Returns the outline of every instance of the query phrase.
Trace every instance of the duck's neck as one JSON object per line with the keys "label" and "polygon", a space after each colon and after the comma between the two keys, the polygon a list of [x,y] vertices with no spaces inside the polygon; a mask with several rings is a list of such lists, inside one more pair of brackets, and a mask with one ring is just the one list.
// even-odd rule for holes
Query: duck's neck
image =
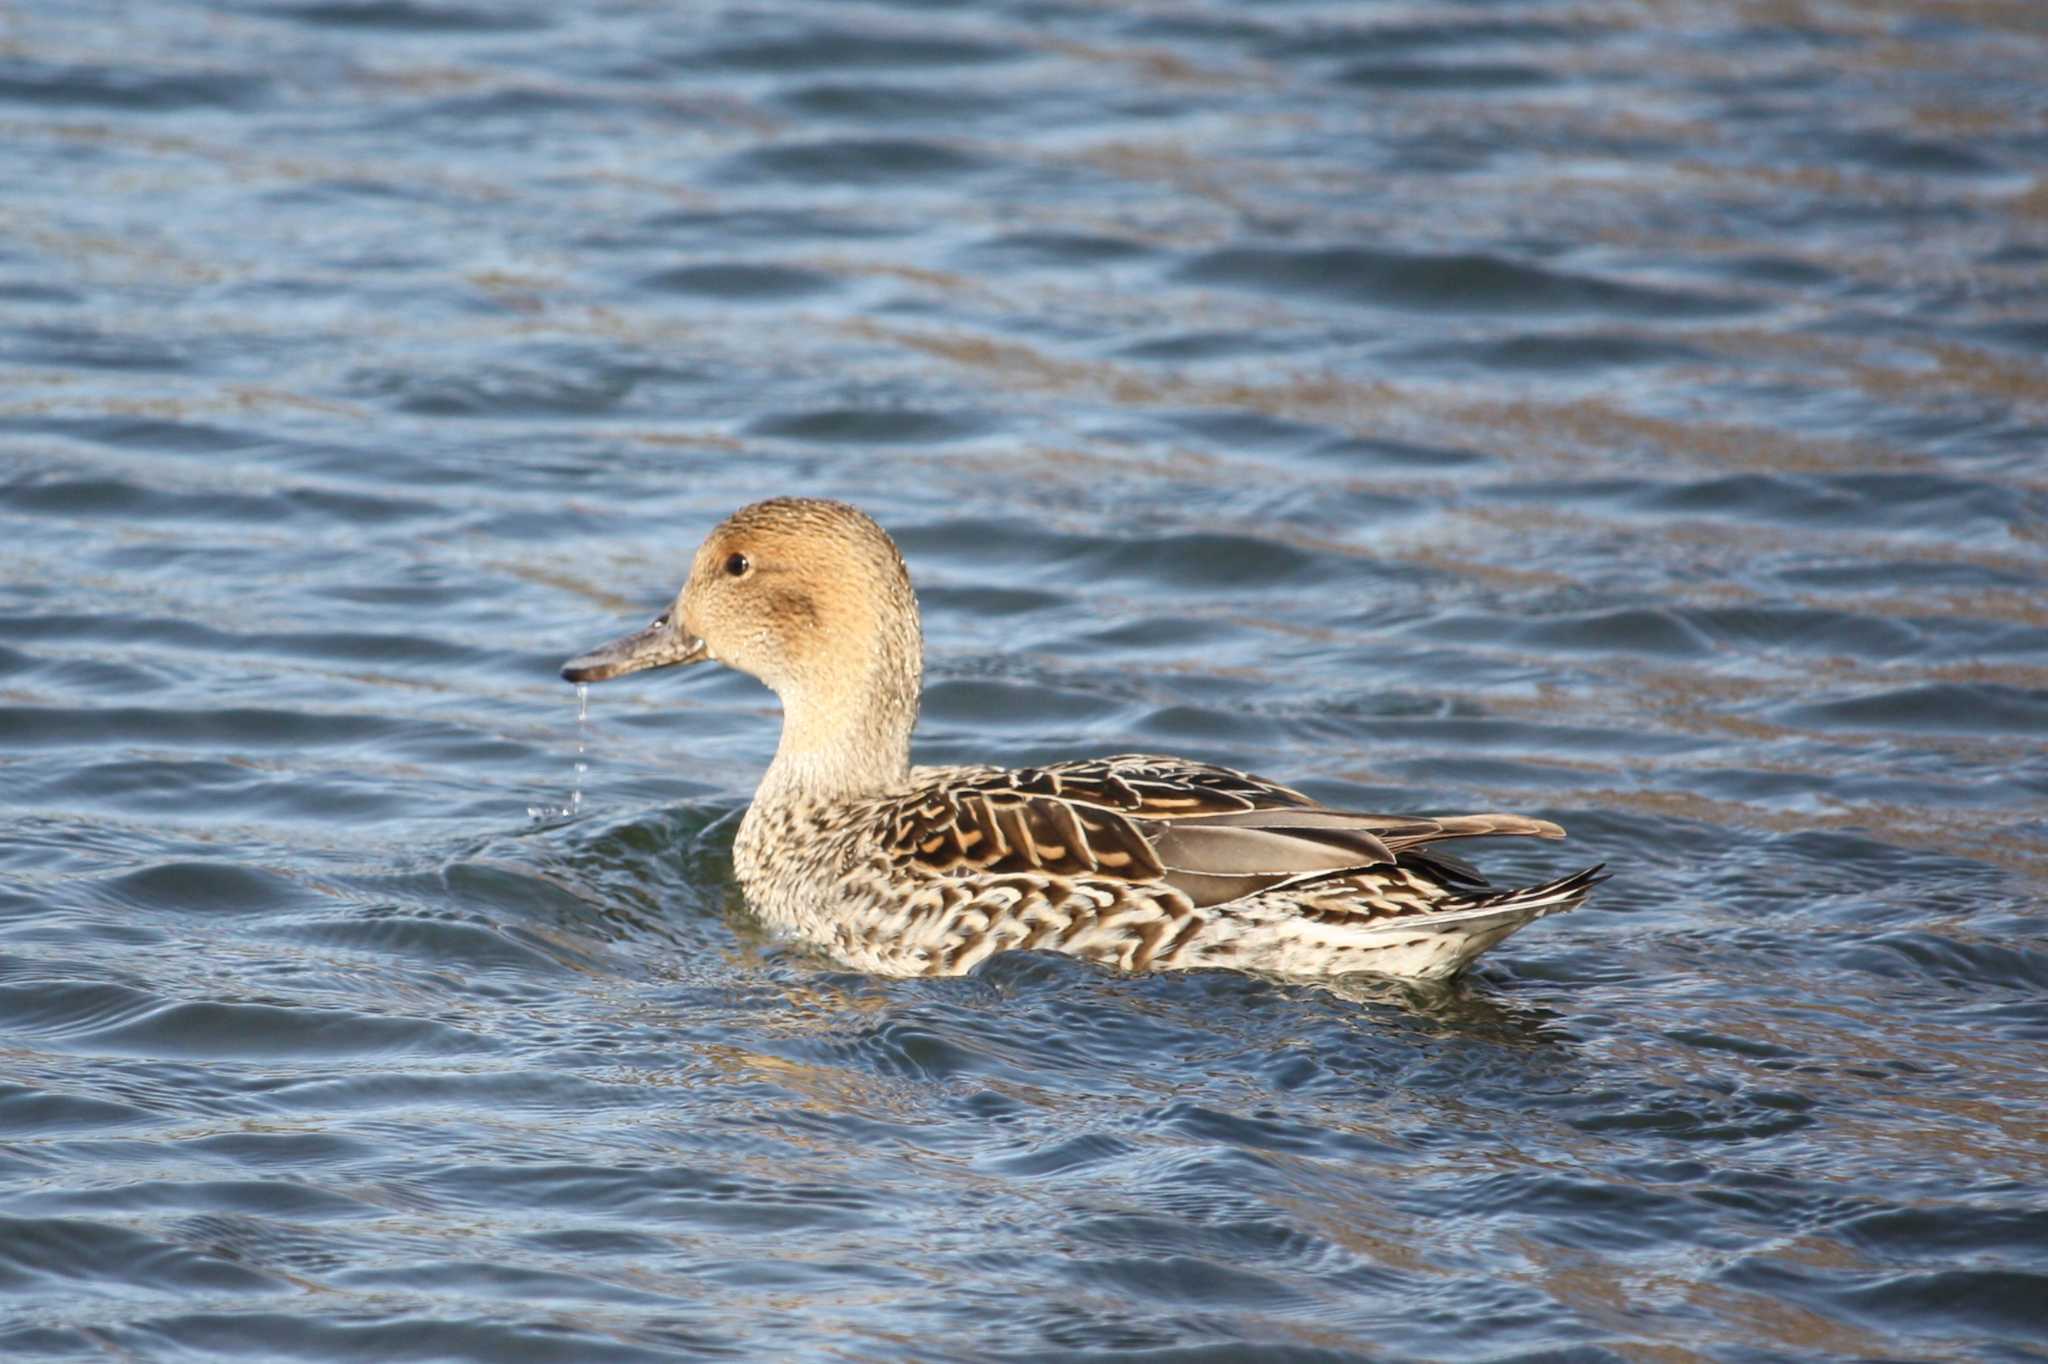
{"label": "duck's neck", "polygon": [[778,749],[757,793],[756,803],[823,802],[852,799],[901,787],[908,775],[911,736],[916,723],[921,685],[921,642],[913,632],[907,640],[884,640],[865,670],[809,677],[780,689],[785,715]]}

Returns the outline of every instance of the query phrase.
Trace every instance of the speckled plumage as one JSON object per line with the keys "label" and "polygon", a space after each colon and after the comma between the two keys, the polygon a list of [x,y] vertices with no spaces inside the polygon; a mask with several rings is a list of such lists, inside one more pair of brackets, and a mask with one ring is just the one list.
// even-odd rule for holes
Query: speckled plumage
{"label": "speckled plumage", "polygon": [[1601,876],[1597,867],[1536,887],[1499,891],[1437,845],[1445,840],[1496,835],[1563,837],[1556,824],[1517,815],[1387,816],[1331,810],[1290,789],[1241,772],[1176,758],[1132,754],[1021,770],[909,767],[907,752],[921,686],[921,631],[907,573],[892,541],[867,517],[845,504],[786,498],[744,508],[706,539],[676,605],[647,628],[565,664],[570,680],[599,681],[643,668],[717,658],[763,679],[785,702],[783,739],[735,840],[735,869],[750,903],[767,923],[823,947],[853,967],[891,975],[967,972],[998,950],[1057,949],[1129,971],[1220,966],[1305,977],[1368,971],[1412,977],[1448,977],[1527,921],[1577,906]]}

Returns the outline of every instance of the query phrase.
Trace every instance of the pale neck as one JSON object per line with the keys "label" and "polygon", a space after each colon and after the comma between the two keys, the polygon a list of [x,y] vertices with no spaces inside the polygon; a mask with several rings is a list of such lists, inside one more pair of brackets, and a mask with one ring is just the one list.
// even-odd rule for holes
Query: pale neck
{"label": "pale neck", "polygon": [[911,735],[917,718],[921,676],[920,660],[909,663],[883,649],[863,678],[832,679],[824,686],[790,685],[783,689],[784,722],[777,751],[757,794],[756,801],[829,800],[854,798],[900,787],[908,776]]}

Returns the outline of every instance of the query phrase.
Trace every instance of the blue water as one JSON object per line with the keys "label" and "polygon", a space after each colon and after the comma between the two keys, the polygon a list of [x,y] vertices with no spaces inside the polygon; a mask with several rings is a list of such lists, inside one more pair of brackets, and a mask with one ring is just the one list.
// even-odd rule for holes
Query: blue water
{"label": "blue water", "polygon": [[[0,1355],[31,1360],[2048,1360],[2048,22],[2030,0],[1304,3],[565,5],[412,0],[64,5],[23,0],[0,20]],[[776,493],[849,498],[897,534],[920,588],[931,656],[920,760],[1019,762],[1146,748],[1247,767],[1354,808],[1525,811],[1566,825],[1571,843],[1488,851],[1489,872],[1536,878],[1605,860],[1616,875],[1582,911],[1532,926],[1452,988],[1290,985],[1219,973],[1133,978],[1029,953],[950,981],[872,980],[787,948],[749,919],[729,873],[732,830],[776,739],[774,698],[734,673],[652,674],[595,690],[586,727],[556,665],[657,610],[724,513]]]}

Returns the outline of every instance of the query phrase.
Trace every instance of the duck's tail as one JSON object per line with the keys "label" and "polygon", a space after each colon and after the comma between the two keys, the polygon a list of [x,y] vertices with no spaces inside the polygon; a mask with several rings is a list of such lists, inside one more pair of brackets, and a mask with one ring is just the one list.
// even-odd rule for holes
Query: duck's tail
{"label": "duck's tail", "polygon": [[1608,879],[1604,862],[1551,882],[1500,892],[1467,895],[1446,903],[1446,911],[1429,916],[1431,921],[1461,920],[1472,915],[1519,914],[1522,922],[1575,908],[1582,903],[1596,885]]}
{"label": "duck's tail", "polygon": [[1548,883],[1498,892],[1466,894],[1443,902],[1443,909],[1423,915],[1390,919],[1374,925],[1370,932],[1380,950],[1364,969],[1404,976],[1441,979],[1457,974],[1481,954],[1523,926],[1545,916],[1572,910],[1582,903],[1596,885],[1608,878],[1602,863]]}

